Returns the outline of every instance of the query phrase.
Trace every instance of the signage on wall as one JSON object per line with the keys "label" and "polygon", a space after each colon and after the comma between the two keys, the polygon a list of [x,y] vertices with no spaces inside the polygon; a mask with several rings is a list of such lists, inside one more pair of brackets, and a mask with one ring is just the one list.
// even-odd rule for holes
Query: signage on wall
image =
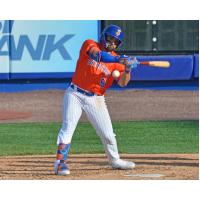
{"label": "signage on wall", "polygon": [[2,71],[6,62],[1,62],[1,60],[9,60],[9,73],[13,74],[16,73],[61,73],[74,72],[80,48],[85,39],[91,39],[98,40],[98,20],[27,20],[29,21],[21,20],[6,20],[4,21],[0,21],[0,73],[6,73],[7,70]]}

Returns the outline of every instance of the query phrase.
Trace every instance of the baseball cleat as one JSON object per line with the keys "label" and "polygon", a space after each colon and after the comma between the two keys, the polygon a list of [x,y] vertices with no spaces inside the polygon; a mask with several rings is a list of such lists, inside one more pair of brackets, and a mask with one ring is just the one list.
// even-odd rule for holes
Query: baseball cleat
{"label": "baseball cleat", "polygon": [[54,164],[54,170],[56,175],[69,175],[70,173],[70,171],[66,163],[64,162],[61,163],[60,160],[57,160]]}
{"label": "baseball cleat", "polygon": [[117,159],[119,160],[113,161],[112,160],[111,165],[113,169],[118,169],[127,170],[135,168],[135,163],[133,162],[125,161],[121,159]]}

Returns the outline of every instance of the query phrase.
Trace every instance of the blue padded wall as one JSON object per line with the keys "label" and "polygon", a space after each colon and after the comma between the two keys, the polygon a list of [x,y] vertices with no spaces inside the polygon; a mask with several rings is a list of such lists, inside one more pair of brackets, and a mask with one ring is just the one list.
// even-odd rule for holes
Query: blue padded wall
{"label": "blue padded wall", "polygon": [[194,57],[194,76],[195,78],[199,78],[199,54],[195,54]]}
{"label": "blue padded wall", "polygon": [[140,61],[149,61],[158,60],[165,61],[169,61],[171,65],[169,68],[160,68],[145,66],[139,65],[137,68],[132,71],[132,74],[131,79],[134,80],[188,80],[192,78],[193,74],[193,68],[194,60],[193,62],[194,56],[192,55],[167,55],[163,56],[139,56],[136,58]]}

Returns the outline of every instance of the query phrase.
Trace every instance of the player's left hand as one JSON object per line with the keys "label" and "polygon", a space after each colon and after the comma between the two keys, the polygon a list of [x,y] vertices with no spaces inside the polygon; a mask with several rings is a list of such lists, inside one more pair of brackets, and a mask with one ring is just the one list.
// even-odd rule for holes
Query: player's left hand
{"label": "player's left hand", "polygon": [[136,69],[139,63],[137,59],[135,58],[137,57],[130,57],[126,60],[128,61],[124,63],[125,67],[125,71],[128,73],[130,73],[133,68]]}
{"label": "player's left hand", "polygon": [[124,65],[127,67],[130,67],[132,69],[133,68],[137,68],[137,67],[139,63],[137,59],[135,58],[137,57],[129,57],[128,63]]}
{"label": "player's left hand", "polygon": [[130,69],[135,68],[137,68],[137,66],[139,63],[137,59],[135,58],[137,57],[132,57],[124,55],[122,55],[121,57],[120,55],[119,61],[120,63],[125,65],[127,69],[130,68]]}

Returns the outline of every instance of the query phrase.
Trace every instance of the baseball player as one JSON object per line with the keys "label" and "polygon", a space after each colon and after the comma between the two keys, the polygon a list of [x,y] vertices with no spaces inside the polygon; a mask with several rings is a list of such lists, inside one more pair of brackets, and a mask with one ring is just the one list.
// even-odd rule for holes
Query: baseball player
{"label": "baseball player", "polygon": [[[123,87],[127,85],[130,79],[131,68],[137,67],[137,60],[127,56],[120,56],[115,53],[115,50],[122,45],[123,35],[121,28],[115,25],[109,25],[103,30],[99,43],[89,39],[84,42],[81,48],[74,75],[71,83],[64,96],[63,109],[63,119],[62,126],[58,134],[57,143],[58,147],[57,154],[57,159],[54,165],[54,170],[57,175],[64,175],[71,174],[67,164],[67,159],[73,134],[83,111],[85,112],[89,120],[95,129],[97,134],[100,138],[104,147],[109,163],[113,169],[134,169],[135,163],[122,160],[119,155],[116,140],[111,121],[105,101],[104,94],[107,88],[111,86],[115,79],[120,86]],[[120,74],[119,78],[114,78],[111,73],[115,70],[119,70]]]}

